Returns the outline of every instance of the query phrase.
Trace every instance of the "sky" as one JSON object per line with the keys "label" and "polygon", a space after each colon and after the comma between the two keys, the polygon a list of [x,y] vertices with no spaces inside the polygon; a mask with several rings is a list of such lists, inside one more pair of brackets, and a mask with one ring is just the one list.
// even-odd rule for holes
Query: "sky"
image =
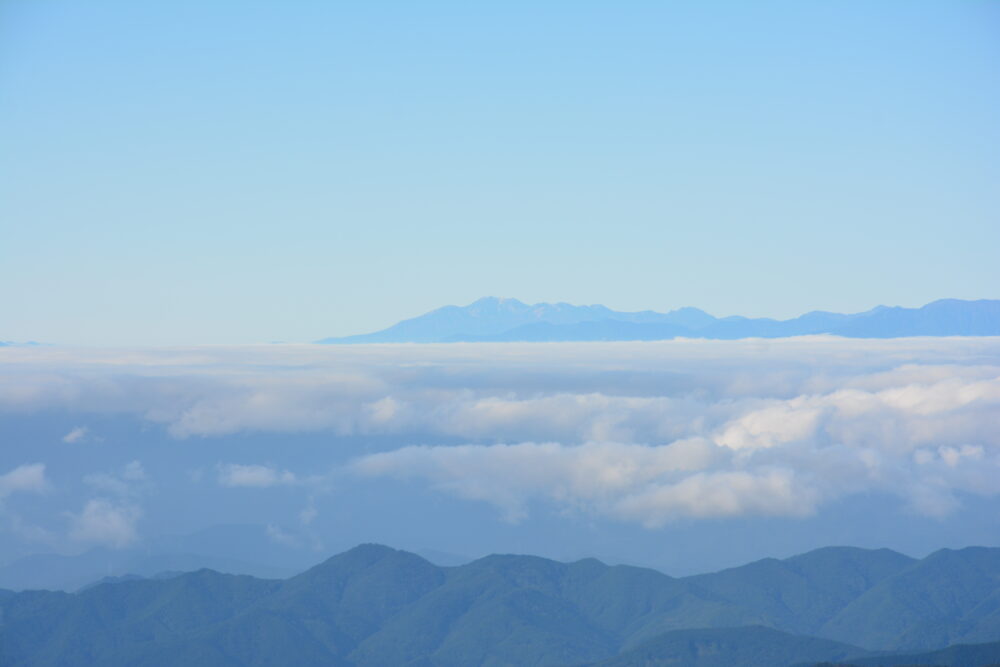
{"label": "sky", "polygon": [[0,340],[97,345],[171,345],[303,341],[374,330],[445,304],[464,304],[488,295],[661,311],[692,304],[714,314],[789,317],[814,309],[860,312],[878,304],[918,306],[938,298],[994,298],[1000,279],[1000,187],[1000,4],[974,1],[786,2],[260,2],[1,0],[0,25]]}

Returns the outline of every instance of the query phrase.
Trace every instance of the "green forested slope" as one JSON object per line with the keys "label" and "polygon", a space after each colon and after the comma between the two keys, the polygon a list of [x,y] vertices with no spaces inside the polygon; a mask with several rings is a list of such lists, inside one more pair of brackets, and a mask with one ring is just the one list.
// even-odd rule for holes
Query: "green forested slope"
{"label": "green forested slope", "polygon": [[1000,549],[971,547],[959,550],[942,550],[879,582],[843,608],[820,628],[820,634],[872,648],[895,649],[931,649],[959,642],[974,643],[1000,640]]}
{"label": "green forested slope", "polygon": [[901,572],[913,564],[914,559],[887,549],[871,550],[843,547],[832,547],[817,550],[785,560],[767,559],[720,572],[692,577],[688,579],[706,589],[758,612],[762,623],[800,634],[817,634],[828,620],[858,597],[880,582]]}
{"label": "green forested slope", "polygon": [[75,594],[40,591],[0,594],[0,665],[348,665],[565,665],[594,663],[703,665],[728,664],[732,666],[838,660],[870,650],[937,648],[956,641],[999,640],[1000,549],[974,549],[938,553],[919,562],[885,550],[825,549],[782,561],[770,559],[710,575],[677,579],[649,569],[606,565],[591,559],[568,564],[530,556],[492,556],[458,567],[438,567],[417,556],[377,545],[362,545],[287,580],[267,580],[202,571],[166,578],[103,583]]}

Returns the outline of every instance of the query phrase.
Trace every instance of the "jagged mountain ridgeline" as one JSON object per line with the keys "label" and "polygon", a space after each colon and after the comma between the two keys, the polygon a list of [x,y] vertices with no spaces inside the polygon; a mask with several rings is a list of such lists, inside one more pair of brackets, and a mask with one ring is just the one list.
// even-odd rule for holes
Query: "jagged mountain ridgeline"
{"label": "jagged mountain ridgeline", "polygon": [[880,306],[864,312],[849,314],[814,311],[789,320],[735,316],[717,318],[697,308],[688,307],[664,313],[651,311],[627,312],[615,311],[601,305],[578,306],[565,303],[541,303],[530,305],[515,299],[487,297],[466,306],[446,306],[373,333],[322,339],[319,343],[549,342],[564,341],[627,341],[684,338],[722,339],[773,338],[825,334],[856,338],[889,338],[919,336],[1000,336],[1000,300],[939,300],[918,308]]}
{"label": "jagged mountain ridgeline", "polygon": [[785,560],[768,559],[713,574],[676,578],[645,568],[606,565],[592,559],[563,563],[531,556],[490,556],[456,567],[439,567],[416,555],[377,545],[362,545],[284,581],[229,575],[209,570],[147,578],[123,577],[70,593],[46,591],[0,592],[0,664],[7,666],[50,665],[401,665],[442,666],[491,665],[586,665],[702,667],[775,667],[818,664],[895,665],[927,664],[976,667],[1000,660],[1000,549],[941,550],[919,561],[886,549],[826,548]]}

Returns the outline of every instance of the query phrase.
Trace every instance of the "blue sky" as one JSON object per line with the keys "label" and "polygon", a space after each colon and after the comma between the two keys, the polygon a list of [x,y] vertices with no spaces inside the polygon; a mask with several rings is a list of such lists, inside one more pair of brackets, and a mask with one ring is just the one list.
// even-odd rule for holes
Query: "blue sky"
{"label": "blue sky", "polygon": [[791,316],[810,309],[862,310],[881,303],[915,306],[940,297],[996,298],[1000,231],[1000,5],[988,2],[504,2],[172,2],[4,0],[0,5],[0,339],[93,344],[215,343],[314,339],[375,329],[438,306],[490,295],[662,310],[693,304],[716,314]]}

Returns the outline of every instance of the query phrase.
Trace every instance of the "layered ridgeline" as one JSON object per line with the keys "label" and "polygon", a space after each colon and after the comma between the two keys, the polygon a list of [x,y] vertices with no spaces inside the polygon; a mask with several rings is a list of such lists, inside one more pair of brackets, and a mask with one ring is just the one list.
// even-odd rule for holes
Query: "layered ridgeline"
{"label": "layered ridgeline", "polygon": [[619,312],[600,305],[578,306],[565,303],[529,305],[517,300],[488,297],[463,307],[446,306],[374,333],[323,339],[319,343],[484,342],[510,342],[663,340],[681,337],[713,339],[774,338],[821,334],[860,338],[887,338],[917,336],[1000,336],[1000,300],[965,301],[953,299],[939,300],[919,308],[909,308],[880,306],[862,313],[844,314],[816,311],[788,320],[734,316],[717,318],[699,309],[688,307],[665,313],[651,311]]}
{"label": "layered ridgeline", "polygon": [[74,594],[48,591],[0,592],[0,665],[427,665],[590,665],[700,667],[774,667],[817,664],[894,665],[928,664],[975,667],[1000,661],[1000,549],[943,550],[919,561],[888,550],[826,548],[783,561],[769,559],[713,574],[676,579],[652,570],[584,560],[567,564],[530,556],[491,556],[457,567],[439,567],[412,553],[364,544],[285,581],[227,575],[208,570],[149,579],[126,579],[94,585]]}

